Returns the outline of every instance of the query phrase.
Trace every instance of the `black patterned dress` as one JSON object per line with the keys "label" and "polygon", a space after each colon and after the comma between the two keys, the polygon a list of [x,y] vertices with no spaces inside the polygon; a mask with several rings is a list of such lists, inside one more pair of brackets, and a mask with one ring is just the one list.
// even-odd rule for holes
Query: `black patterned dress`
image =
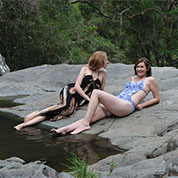
{"label": "black patterned dress", "polygon": [[[39,112],[41,116],[46,116],[46,119],[53,121],[59,120],[65,117],[72,115],[76,110],[78,108],[83,105],[88,103],[88,101],[86,100],[74,89],[75,83],[70,83],[72,84],[69,84],[62,89],[60,93],[60,103],[56,105],[51,106]],[[85,93],[87,95],[90,97],[94,89],[101,89],[101,82],[98,77],[96,80],[93,80],[93,76],[91,75],[86,75],[83,79],[81,83],[81,87],[82,89]]]}

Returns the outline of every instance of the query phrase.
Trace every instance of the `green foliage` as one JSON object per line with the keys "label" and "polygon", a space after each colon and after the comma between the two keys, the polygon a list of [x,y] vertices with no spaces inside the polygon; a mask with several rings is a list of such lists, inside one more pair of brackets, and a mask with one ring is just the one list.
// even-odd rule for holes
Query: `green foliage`
{"label": "green foliage", "polygon": [[115,167],[115,164],[113,160],[109,165],[110,165],[110,170],[108,174],[109,177],[113,171]]}
{"label": "green foliage", "polygon": [[[72,153],[71,152],[71,156],[68,160],[70,164],[70,166],[67,166],[69,171],[71,171],[73,176],[76,178],[100,178],[101,176],[101,174],[100,173],[95,171],[88,168],[88,165],[86,161],[84,160],[80,160],[82,159],[78,158],[76,154]],[[110,164],[109,162],[110,169],[108,174],[106,175],[109,176],[110,176],[113,171],[114,170],[116,166],[114,161],[113,160]]]}
{"label": "green foliage", "polygon": [[[35,3],[28,0],[24,3],[23,2],[19,0],[15,1],[16,0],[12,1],[1,0],[0,12],[0,24],[1,28],[0,33],[0,47],[1,52],[5,57],[10,68],[14,68],[12,66],[15,68],[20,68],[20,66],[24,66],[25,62],[26,63],[25,59],[26,55],[30,55],[31,54],[31,50],[32,49],[28,50],[32,40],[30,36],[29,29],[33,27],[35,23],[34,19],[39,16],[38,15],[38,4],[36,1]],[[33,16],[31,15],[29,14],[33,14]]]}
{"label": "green foliage", "polygon": [[125,1],[121,0],[114,1],[100,0],[83,1],[65,0],[38,0],[34,1],[28,0],[0,0],[0,52],[6,59],[7,64],[10,66],[11,70],[16,70],[32,66],[44,64],[58,64],[62,63],[75,64],[87,63],[90,55],[97,50],[103,50],[107,52],[109,60],[112,62],[135,63],[137,59],[144,56],[150,59],[153,65],[162,66],[177,66],[178,26],[177,28],[178,14],[178,9],[177,4],[173,1],[137,0],[129,0]]}
{"label": "green foliage", "polygon": [[96,172],[92,170],[88,170],[88,163],[87,165],[86,161],[82,160],[77,157],[77,155],[73,154],[71,154],[71,159],[70,157],[69,161],[71,164],[70,168],[69,166],[69,171],[72,171],[73,172],[73,176],[77,178],[98,178],[100,177],[99,173]]}

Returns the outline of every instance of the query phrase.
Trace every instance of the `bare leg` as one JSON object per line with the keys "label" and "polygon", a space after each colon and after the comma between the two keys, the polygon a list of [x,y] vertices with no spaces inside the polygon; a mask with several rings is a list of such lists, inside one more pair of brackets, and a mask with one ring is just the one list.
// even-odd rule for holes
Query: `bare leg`
{"label": "bare leg", "polygon": [[78,128],[81,123],[82,121],[83,123],[83,119],[81,119],[67,126],[56,129],[52,128],[51,131],[52,132],[56,133],[60,133],[64,135],[65,134],[68,132],[70,132],[77,128],[77,126]]}
{"label": "bare leg", "polygon": [[62,133],[64,134],[68,132],[71,132],[71,134],[77,134],[86,130],[89,130],[90,128],[90,123],[96,122],[97,121],[105,117],[105,113],[98,107],[98,102],[102,103],[104,107],[107,111],[108,112],[108,116],[112,114],[116,115],[117,116],[124,116],[130,114],[132,111],[132,105],[130,102],[122,100],[118,98],[117,97],[103,91],[98,90],[94,90],[86,113],[85,118],[79,120],[65,127],[63,127],[58,129],[54,129],[50,130],[53,131],[57,133]]}
{"label": "bare leg", "polygon": [[[84,119],[81,119],[67,126],[60,128],[56,129],[52,128],[54,129],[51,129],[51,131],[56,133],[67,134],[65,133],[70,132],[78,128],[82,123]],[[98,107],[93,117],[92,118],[91,123],[97,122],[96,121],[101,119],[105,117],[105,115],[103,111]]]}
{"label": "bare leg", "polygon": [[90,123],[95,113],[99,103],[99,101],[97,97],[95,97],[95,94],[94,94],[96,90],[94,90],[90,101],[88,107],[87,112],[85,116],[85,117],[80,124],[73,132],[70,133],[73,134],[77,134],[83,131],[91,129],[90,128]]}
{"label": "bare leg", "polygon": [[16,126],[14,126],[15,131],[16,130],[20,130],[21,128],[36,124],[41,122],[45,120],[47,118],[44,116],[38,116],[26,122],[20,124]]}
{"label": "bare leg", "polygon": [[39,111],[36,111],[29,114],[30,115],[25,116],[24,121],[25,122],[27,122],[38,116],[39,116]]}
{"label": "bare leg", "polygon": [[124,116],[130,114],[132,111],[132,106],[130,102],[122,100],[113,95],[110,94],[103,91],[98,90],[94,90],[92,94],[91,100],[90,100],[86,115],[82,122],[80,124],[71,134],[77,134],[86,130],[89,130],[90,128],[90,124],[91,122],[97,107],[99,102],[102,103],[109,112],[117,116]]}

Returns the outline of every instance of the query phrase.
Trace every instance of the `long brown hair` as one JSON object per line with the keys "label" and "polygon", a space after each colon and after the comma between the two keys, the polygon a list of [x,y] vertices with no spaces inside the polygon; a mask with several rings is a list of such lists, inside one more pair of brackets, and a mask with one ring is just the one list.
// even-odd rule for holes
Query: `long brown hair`
{"label": "long brown hair", "polygon": [[134,67],[135,75],[137,75],[136,68],[139,63],[144,62],[147,70],[146,75],[148,77],[152,75],[151,66],[150,62],[147,58],[143,57],[143,58],[138,59],[138,61],[136,62]]}
{"label": "long brown hair", "polygon": [[103,51],[97,51],[93,53],[89,60],[88,64],[88,68],[93,71],[95,71],[99,69],[104,66],[104,62],[106,57],[106,53]]}

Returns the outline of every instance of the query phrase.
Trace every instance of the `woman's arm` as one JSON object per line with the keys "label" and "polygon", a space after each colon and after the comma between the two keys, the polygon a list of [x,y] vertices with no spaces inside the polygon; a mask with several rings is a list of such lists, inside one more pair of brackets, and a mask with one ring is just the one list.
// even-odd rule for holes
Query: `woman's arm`
{"label": "woman's arm", "polygon": [[151,77],[149,82],[150,90],[152,93],[153,97],[152,99],[148,101],[137,105],[136,107],[137,109],[141,109],[148,106],[159,103],[160,101],[160,97],[158,85],[156,80],[152,77]]}
{"label": "woman's arm", "polygon": [[75,86],[74,86],[76,91],[82,96],[85,100],[90,101],[90,99],[85,93],[80,86],[83,79],[86,73],[88,68],[86,67],[82,67],[82,69],[81,69],[76,81]]}

